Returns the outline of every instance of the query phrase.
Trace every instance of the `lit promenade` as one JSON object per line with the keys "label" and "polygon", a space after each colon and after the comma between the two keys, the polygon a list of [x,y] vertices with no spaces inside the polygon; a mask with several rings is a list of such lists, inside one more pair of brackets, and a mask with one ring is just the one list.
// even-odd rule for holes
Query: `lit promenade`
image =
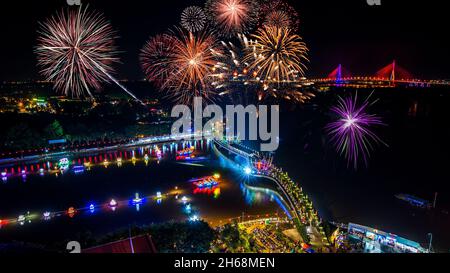
{"label": "lit promenade", "polygon": [[[320,247],[328,244],[324,231],[317,213],[307,195],[304,194],[302,189],[293,180],[289,178],[288,174],[272,164],[265,170],[260,170],[256,167],[257,163],[262,161],[263,159],[258,152],[249,153],[237,148],[236,145],[232,145],[228,142],[214,140],[214,144],[231,152],[238,155],[244,156],[247,158],[249,165],[248,175],[255,177],[259,177],[268,179],[276,183],[276,184],[282,191],[288,203],[290,210],[293,215],[293,219],[296,224],[299,231],[301,230],[301,226],[309,225],[309,233],[315,238],[311,238],[314,245]],[[246,148],[246,150],[251,150],[250,148]]]}

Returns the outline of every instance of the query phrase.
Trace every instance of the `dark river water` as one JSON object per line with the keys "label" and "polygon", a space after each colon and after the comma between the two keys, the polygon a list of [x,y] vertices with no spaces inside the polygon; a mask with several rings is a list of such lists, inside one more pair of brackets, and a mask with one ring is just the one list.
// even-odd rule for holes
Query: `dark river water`
{"label": "dark river water", "polygon": [[[387,125],[376,129],[377,133],[388,146],[380,145],[373,151],[367,167],[360,163],[357,170],[347,167],[347,163],[330,144],[323,127],[332,119],[329,108],[336,103],[338,95],[346,96],[356,91],[339,90],[320,94],[310,103],[288,109],[283,106],[281,116],[280,148],[274,155],[276,163],[289,173],[291,177],[301,185],[311,198],[321,217],[329,220],[346,223],[353,222],[397,234],[427,246],[429,233],[433,233],[433,247],[440,251],[450,251],[450,171],[450,127],[449,116],[450,94],[449,90],[429,89],[401,89],[375,90],[370,100],[379,100],[370,109],[370,113],[379,115]],[[7,219],[29,212],[41,218],[44,211],[64,211],[70,207],[83,208],[72,219],[65,213],[48,221],[34,220],[29,224],[12,224],[0,229],[0,241],[11,240],[41,242],[73,239],[77,233],[88,231],[100,235],[131,224],[144,224],[174,220],[187,220],[194,214],[215,226],[240,216],[283,213],[283,206],[279,196],[272,191],[250,189],[244,186],[245,178],[240,170],[229,169],[204,145],[197,149],[202,160],[191,162],[176,161],[172,155],[165,155],[159,163],[151,152],[145,149],[135,149],[134,154],[138,160],[134,166],[131,161],[131,151],[114,151],[106,156],[109,161],[106,168],[103,163],[105,155],[90,155],[69,159],[76,165],[90,159],[93,163],[91,169],[77,175],[71,172],[61,175],[28,175],[23,179],[20,174],[0,184],[0,219]],[[219,172],[221,176],[220,190],[198,193],[188,180],[198,177],[208,176]],[[411,194],[432,202],[436,191],[438,195],[436,208],[428,210],[414,207],[394,197],[400,193]],[[149,196],[138,210],[128,202],[137,192],[142,196]],[[191,215],[186,213],[184,203],[179,199],[183,196],[187,196],[192,207]],[[113,198],[120,201],[115,212],[107,204]],[[360,90],[358,96],[362,98],[368,97],[372,90]],[[154,198],[158,191],[166,195],[159,204]],[[92,203],[97,206],[93,214],[86,208]],[[145,153],[151,154],[147,166],[143,159]],[[118,167],[116,161],[118,156],[123,158],[123,165]],[[34,164],[34,173],[39,167]],[[177,198],[173,192],[180,192]]]}
{"label": "dark river water", "polygon": [[[15,165],[16,176],[10,177],[0,185],[0,219],[10,219],[10,223],[0,228],[0,241],[26,241],[45,245],[54,242],[76,240],[79,235],[87,232],[100,236],[120,228],[135,224],[139,225],[169,221],[186,221],[196,216],[214,226],[228,222],[236,217],[250,217],[284,215],[282,197],[275,192],[262,188],[247,188],[248,177],[244,176],[241,170],[230,168],[225,161],[210,151],[208,144],[198,142],[196,146],[196,160],[175,160],[175,150],[182,150],[181,144],[177,149],[172,145],[159,146],[163,151],[162,158],[158,160],[154,152],[145,147],[141,147],[126,151],[115,151],[69,158],[72,167],[63,174],[59,172],[48,173],[45,168],[45,175],[40,175],[38,167],[47,166],[47,162],[20,165],[20,173]],[[198,189],[190,180],[220,173],[219,185],[211,189]],[[31,224],[26,221],[22,224],[12,222],[20,215],[26,215],[30,211]],[[144,199],[138,208],[131,201],[137,194]],[[118,204],[114,211],[109,204],[113,198]],[[84,171],[76,174],[74,167],[85,166]],[[77,210],[71,218],[68,212],[70,206]],[[51,219],[44,220],[44,212],[51,212]],[[21,171],[27,166],[27,175],[22,177]],[[158,201],[157,192],[161,192],[162,198]],[[118,167],[118,158],[122,159],[122,165]],[[51,170],[55,168],[57,162],[53,162]],[[94,211],[90,210],[90,204],[94,205]],[[149,155],[147,163],[145,160],[145,154]],[[88,166],[83,162],[91,162]],[[133,155],[136,160],[133,164]]]}
{"label": "dark river water", "polygon": [[[346,96],[356,92],[340,89],[327,93],[320,94],[309,104],[283,112],[280,118],[281,126],[280,147],[275,156],[275,161],[286,170],[309,193],[321,216],[327,219],[345,223],[352,222],[376,228],[414,240],[427,247],[428,233],[433,233],[433,245],[436,249],[448,252],[450,248],[450,174],[449,170],[450,162],[450,90],[430,89],[398,89],[377,90],[372,94],[371,101],[379,100],[370,108],[369,113],[381,116],[387,125],[376,129],[376,132],[388,146],[380,145],[371,153],[371,158],[367,167],[360,163],[357,170],[347,167],[347,161],[338,154],[330,143],[324,128],[331,119],[329,108],[335,104],[338,96]],[[400,193],[411,194],[432,202],[436,191],[438,195],[436,209],[428,210],[413,207],[394,197]],[[360,90],[357,95],[364,100],[373,90]]]}

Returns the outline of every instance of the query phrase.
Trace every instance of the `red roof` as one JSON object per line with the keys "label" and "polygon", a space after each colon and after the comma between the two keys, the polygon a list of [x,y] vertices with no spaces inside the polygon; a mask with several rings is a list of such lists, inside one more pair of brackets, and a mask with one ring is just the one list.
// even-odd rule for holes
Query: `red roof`
{"label": "red roof", "polygon": [[157,252],[150,235],[142,235],[144,236],[139,236],[118,241],[99,246],[83,250],[82,249],[82,253],[87,253],[89,254],[98,253],[98,254],[105,253],[156,253]]}

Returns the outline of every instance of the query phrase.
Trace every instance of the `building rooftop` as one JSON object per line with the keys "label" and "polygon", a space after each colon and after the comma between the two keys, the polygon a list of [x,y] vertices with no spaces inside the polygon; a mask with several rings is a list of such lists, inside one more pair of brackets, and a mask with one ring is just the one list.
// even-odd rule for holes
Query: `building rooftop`
{"label": "building rooftop", "polygon": [[82,253],[86,253],[91,254],[96,253],[100,254],[107,253],[122,253],[120,254],[129,253],[155,253],[157,252],[150,235],[142,235],[144,236],[139,236],[105,244],[100,246],[93,247],[88,249],[82,250]]}

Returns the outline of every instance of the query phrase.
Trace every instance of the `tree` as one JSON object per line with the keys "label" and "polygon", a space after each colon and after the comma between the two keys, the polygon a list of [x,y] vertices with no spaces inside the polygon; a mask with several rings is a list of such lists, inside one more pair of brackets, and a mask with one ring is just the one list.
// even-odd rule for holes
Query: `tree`
{"label": "tree", "polygon": [[56,139],[60,138],[64,136],[64,131],[59,121],[55,120],[52,123],[47,126],[44,130],[44,136],[48,139]]}
{"label": "tree", "polygon": [[32,128],[26,123],[20,123],[15,125],[8,130],[5,137],[5,144],[10,147],[14,149],[27,149],[37,147],[42,144],[41,142],[41,138],[38,132]]}

